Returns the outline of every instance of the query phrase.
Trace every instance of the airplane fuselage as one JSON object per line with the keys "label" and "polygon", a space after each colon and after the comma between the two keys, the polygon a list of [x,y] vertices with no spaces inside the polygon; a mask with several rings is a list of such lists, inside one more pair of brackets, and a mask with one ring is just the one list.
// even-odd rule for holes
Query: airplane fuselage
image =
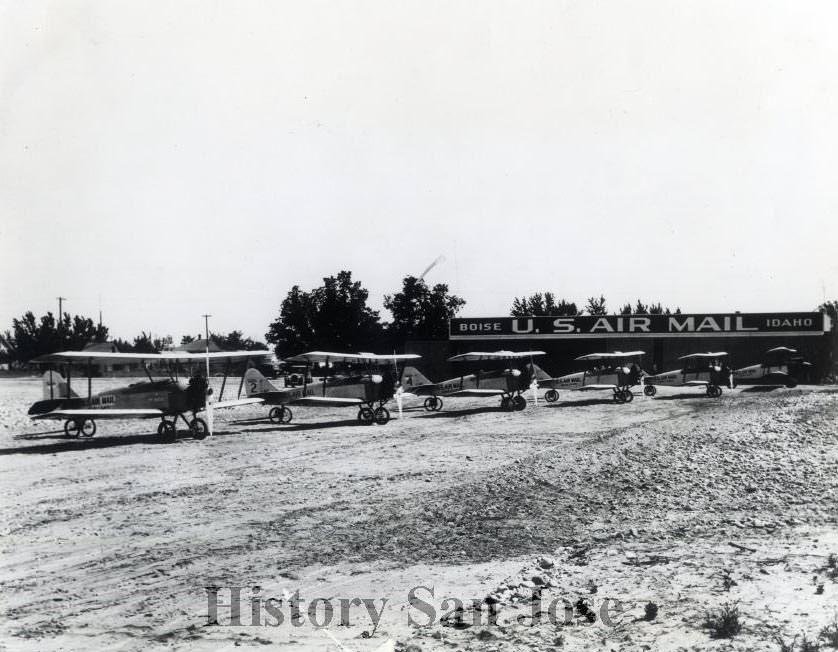
{"label": "airplane fuselage", "polygon": [[513,393],[526,389],[523,379],[523,374],[514,374],[510,369],[501,371],[491,371],[474,374],[468,374],[452,378],[436,383],[411,388],[407,386],[407,390],[419,396],[449,396],[471,390],[496,390],[500,393]]}
{"label": "airplane fuselage", "polygon": [[203,408],[204,402],[203,392],[191,396],[187,386],[171,379],[151,382],[142,382],[98,393],[89,397],[62,397],[38,401],[29,408],[28,414],[32,416],[44,415],[55,410],[66,409],[110,409],[115,410],[138,409],[160,409],[165,416],[171,416]]}

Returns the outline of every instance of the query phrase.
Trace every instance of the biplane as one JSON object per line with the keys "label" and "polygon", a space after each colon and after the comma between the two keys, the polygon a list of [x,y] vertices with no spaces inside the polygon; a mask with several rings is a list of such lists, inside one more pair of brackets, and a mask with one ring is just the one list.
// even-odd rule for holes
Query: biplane
{"label": "biplane", "polygon": [[[170,441],[176,440],[178,419],[183,419],[195,439],[203,439],[211,432],[205,420],[196,415],[207,408],[207,401],[212,392],[205,377],[199,372],[207,360],[225,360],[227,364],[218,400],[210,404],[213,410],[258,403],[262,400],[248,398],[223,401],[224,389],[233,361],[265,357],[267,352],[248,351],[197,353],[174,352],[152,353],[124,353],[68,351],[40,356],[31,362],[39,364],[65,365],[66,378],[52,368],[43,373],[43,398],[32,405],[27,412],[32,418],[64,420],[64,433],[70,437],[93,437],[97,430],[96,420],[109,419],[160,419],[157,434]],[[93,369],[97,364],[140,364],[149,380],[93,394],[92,389]],[[72,370],[74,366],[86,367],[87,385],[86,396],[77,393],[72,387]],[[199,371],[186,380],[179,377],[179,363],[190,363]],[[165,370],[166,378],[156,380],[152,375],[152,368],[156,371]]]}
{"label": "biplane", "polygon": [[[272,406],[268,415],[271,422],[279,424],[288,423],[294,418],[289,405],[313,407],[358,407],[357,419],[364,424],[386,424],[390,419],[390,414],[385,405],[399,390],[399,378],[398,361],[419,359],[417,354],[381,355],[369,353],[349,354],[315,351],[287,358],[284,362],[296,365],[294,373],[284,376],[284,386],[278,387],[254,368],[247,369],[244,376],[246,395],[250,398],[257,398]],[[318,369],[322,370],[322,376],[315,379]]]}
{"label": "biplane", "polygon": [[783,346],[779,346],[766,351],[764,363],[747,366],[733,371],[733,381],[738,385],[750,385],[754,384],[784,386],[790,388],[795,387],[798,383],[797,375],[807,367],[813,366],[798,355],[797,350]]}
{"label": "biplane", "polygon": [[450,362],[488,362],[501,363],[501,368],[487,371],[481,370],[475,373],[466,374],[436,383],[430,381],[413,367],[405,368],[403,375],[403,387],[405,391],[420,397],[425,395],[424,408],[428,411],[440,411],[443,406],[442,397],[500,397],[500,407],[506,411],[523,410],[528,403],[522,393],[531,388],[532,376],[523,362],[537,356],[545,355],[544,351],[527,351],[521,352],[498,351],[494,352],[471,352],[449,357]]}
{"label": "biplane", "polygon": [[548,388],[544,397],[546,401],[552,403],[559,399],[559,389],[582,391],[611,390],[613,394],[614,401],[620,403],[630,402],[634,399],[631,387],[637,384],[644,373],[636,362],[631,362],[632,358],[638,358],[646,353],[642,351],[634,351],[626,352],[617,351],[602,353],[592,353],[575,358],[575,360],[585,363],[585,370],[554,378],[536,376],[539,386]]}
{"label": "biplane", "polygon": [[709,352],[705,353],[696,353],[680,356],[677,360],[684,360],[684,368],[649,376],[643,377],[644,391],[645,396],[655,396],[657,392],[656,386],[675,386],[704,387],[708,397],[718,397],[722,395],[722,386],[731,387],[730,378],[731,370],[722,360],[729,355],[725,352]]}

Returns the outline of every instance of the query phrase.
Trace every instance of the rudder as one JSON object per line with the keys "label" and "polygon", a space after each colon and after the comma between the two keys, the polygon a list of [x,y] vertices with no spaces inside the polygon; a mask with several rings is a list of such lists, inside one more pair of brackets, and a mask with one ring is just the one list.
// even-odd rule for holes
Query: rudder
{"label": "rudder", "polygon": [[252,396],[270,392],[278,390],[275,386],[255,368],[252,367],[247,369],[244,375],[244,380],[246,395],[248,398]]}
{"label": "rudder", "polygon": [[423,385],[431,384],[433,383],[413,366],[408,366],[403,369],[401,377],[401,382],[403,387],[407,392],[412,387]]}

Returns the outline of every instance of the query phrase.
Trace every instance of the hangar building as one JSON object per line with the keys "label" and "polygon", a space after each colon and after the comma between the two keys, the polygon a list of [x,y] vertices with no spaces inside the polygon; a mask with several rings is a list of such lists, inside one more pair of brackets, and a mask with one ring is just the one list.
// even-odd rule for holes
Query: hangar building
{"label": "hangar building", "polygon": [[[641,350],[646,352],[641,365],[647,372],[656,373],[680,367],[677,357],[691,353],[714,351],[727,351],[730,366],[736,368],[761,362],[767,349],[779,346],[792,347],[813,364],[808,378],[799,378],[803,382],[816,382],[833,370],[833,349],[835,339],[828,316],[820,312],[766,313],[741,313],[737,312],[660,315],[620,315],[557,317],[514,317],[456,318],[451,320],[448,346],[422,352],[439,375],[444,372],[441,358],[470,351],[519,350],[543,350],[548,354],[537,361],[550,375],[560,375],[580,369],[576,357],[593,352]],[[461,371],[449,364],[449,377]]]}

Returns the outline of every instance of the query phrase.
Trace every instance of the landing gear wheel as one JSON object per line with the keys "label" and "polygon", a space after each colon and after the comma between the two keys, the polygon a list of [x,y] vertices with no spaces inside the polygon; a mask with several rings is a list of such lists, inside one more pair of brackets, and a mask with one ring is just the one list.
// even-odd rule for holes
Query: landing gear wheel
{"label": "landing gear wheel", "polygon": [[545,400],[550,403],[556,402],[559,397],[559,392],[554,389],[549,389],[545,394]]}
{"label": "landing gear wheel", "polygon": [[269,419],[272,423],[279,424],[289,423],[293,417],[292,411],[287,406],[279,406],[271,409],[269,413]]}
{"label": "landing gear wheel", "polygon": [[788,388],[795,388],[798,384],[795,378],[789,378],[786,382],[785,387]]}
{"label": "landing gear wheel", "polygon": [[159,424],[157,432],[160,437],[167,441],[174,442],[177,437],[177,430],[174,422],[164,420]]}
{"label": "landing gear wheel", "polygon": [[520,411],[526,409],[527,401],[522,395],[518,395],[513,398],[513,406],[516,411]]}
{"label": "landing gear wheel", "polygon": [[435,397],[436,401],[436,403],[434,409],[437,412],[442,410],[443,406],[443,400],[439,397]]}
{"label": "landing gear wheel", "polygon": [[381,406],[374,411],[374,422],[380,425],[385,425],[390,419],[390,414],[386,407]]}
{"label": "landing gear wheel", "polygon": [[656,395],[657,391],[655,386],[653,385],[645,385],[644,388],[644,394],[647,396],[652,397]]}
{"label": "landing gear wheel", "polygon": [[624,397],[626,402],[632,402],[634,398],[634,395],[631,389],[628,389],[624,390]]}
{"label": "landing gear wheel", "polygon": [[201,440],[205,439],[209,433],[206,422],[200,418],[194,418],[189,425],[191,433],[194,439]]}
{"label": "landing gear wheel", "polygon": [[438,401],[437,397],[432,396],[425,399],[424,404],[424,409],[427,411],[436,411],[436,405]]}
{"label": "landing gear wheel", "polygon": [[710,395],[715,398],[721,397],[723,391],[721,387],[722,386],[714,386],[713,389],[713,393]]}
{"label": "landing gear wheel", "polygon": [[625,393],[621,390],[615,390],[614,393],[614,398],[615,402],[620,403],[625,403],[627,399],[626,398]]}
{"label": "landing gear wheel", "polygon": [[374,421],[375,417],[372,409],[368,407],[364,407],[359,410],[358,418],[363,424],[367,425],[371,425]]}
{"label": "landing gear wheel", "polygon": [[511,411],[515,408],[512,399],[509,397],[505,396],[501,399],[501,403],[500,405],[502,410],[507,411]]}
{"label": "landing gear wheel", "polygon": [[92,419],[84,419],[81,423],[79,427],[79,433],[82,437],[89,438],[93,437],[97,430],[96,422]]}
{"label": "landing gear wheel", "polygon": [[67,420],[64,424],[64,431],[66,436],[72,438],[77,438],[81,435],[81,430],[78,424],[75,420]]}

